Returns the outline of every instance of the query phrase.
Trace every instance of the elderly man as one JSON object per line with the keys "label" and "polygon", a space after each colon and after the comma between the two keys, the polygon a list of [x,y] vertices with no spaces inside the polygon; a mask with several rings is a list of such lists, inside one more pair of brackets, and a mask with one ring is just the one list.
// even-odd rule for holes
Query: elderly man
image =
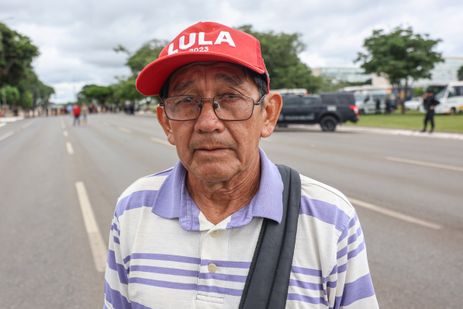
{"label": "elderly man", "polygon": [[[283,177],[284,171],[271,162],[259,147],[259,140],[272,134],[282,106],[281,95],[269,91],[269,79],[261,53],[259,41],[245,33],[213,22],[200,22],[182,31],[161,53],[158,58],[143,69],[137,80],[137,89],[145,95],[158,95],[161,101],[157,116],[169,142],[176,147],[179,161],[173,168],[139,179],[125,190],[118,200],[110,234],[107,267],[105,278],[105,307],[112,308],[378,308],[369,272],[363,234],[355,211],[341,192],[302,175],[292,178],[291,183]],[[281,237],[270,236],[276,229]],[[296,192],[297,199],[286,198]],[[294,239],[287,242],[277,239]]]}

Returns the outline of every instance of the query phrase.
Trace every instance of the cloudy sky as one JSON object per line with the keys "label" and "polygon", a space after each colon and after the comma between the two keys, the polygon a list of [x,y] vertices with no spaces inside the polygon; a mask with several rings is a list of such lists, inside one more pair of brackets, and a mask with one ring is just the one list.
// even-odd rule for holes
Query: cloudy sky
{"label": "cloudy sky", "polygon": [[145,42],[152,39],[171,39],[187,26],[199,21],[215,21],[232,26],[251,24],[258,31],[299,32],[307,49],[299,56],[311,67],[344,66],[354,66],[353,60],[361,49],[364,38],[370,35],[373,29],[391,30],[396,26],[412,26],[415,32],[427,33],[433,38],[443,39],[437,48],[446,56],[463,56],[463,0],[390,0],[384,1],[354,0],[350,1],[316,0],[279,1],[273,0],[258,1],[246,0],[175,0],[171,1],[161,0],[102,1],[84,0],[75,1],[41,0],[0,0],[0,21],[17,31],[28,36],[39,47],[41,55],[34,61],[34,66],[40,78],[46,83],[53,86],[57,93],[52,99],[56,102],[71,101],[83,85],[93,83],[106,85],[114,82],[116,77],[129,75],[128,69],[124,66],[126,55],[114,52],[113,48],[120,44],[135,52]]}

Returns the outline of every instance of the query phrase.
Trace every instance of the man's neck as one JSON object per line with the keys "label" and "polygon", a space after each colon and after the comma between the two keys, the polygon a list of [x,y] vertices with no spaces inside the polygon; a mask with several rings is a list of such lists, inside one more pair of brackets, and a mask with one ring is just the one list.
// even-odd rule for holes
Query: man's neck
{"label": "man's neck", "polygon": [[217,224],[235,212],[249,204],[259,188],[260,180],[260,159],[248,169],[247,169],[236,175],[227,182],[213,183],[208,183],[202,182],[198,179],[189,175],[187,177],[187,185],[190,195],[206,218],[213,224]]}

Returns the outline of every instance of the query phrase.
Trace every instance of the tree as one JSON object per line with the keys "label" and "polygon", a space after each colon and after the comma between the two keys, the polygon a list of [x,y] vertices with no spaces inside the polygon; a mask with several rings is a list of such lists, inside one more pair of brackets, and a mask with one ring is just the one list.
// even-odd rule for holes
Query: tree
{"label": "tree", "polygon": [[458,70],[457,74],[458,78],[459,81],[463,81],[463,64]]}
{"label": "tree", "polygon": [[38,49],[30,40],[27,36],[22,35],[15,31],[10,29],[4,24],[0,22],[0,87],[6,84],[17,85],[26,75],[28,70],[32,69],[32,60],[39,55]]}
{"label": "tree", "polygon": [[78,94],[78,97],[79,101],[95,101],[99,104],[103,106],[106,106],[113,94],[113,89],[109,86],[102,86],[90,84],[91,85],[85,85]]}
{"label": "tree", "polygon": [[305,45],[300,41],[300,34],[296,33],[289,34],[285,33],[274,33],[273,31],[265,32],[260,32],[253,30],[251,25],[244,25],[237,28],[250,34],[259,39],[264,60],[271,79],[271,84],[273,88],[304,88],[313,93],[320,88],[321,82],[317,77],[313,76],[309,67],[301,61],[298,55],[305,49]]}
{"label": "tree", "polygon": [[385,33],[382,29],[373,31],[372,35],[364,40],[363,46],[366,52],[359,52],[355,62],[360,62],[362,67],[366,73],[374,73],[384,76],[389,79],[391,84],[407,92],[410,79],[414,80],[431,77],[431,71],[434,67],[436,63],[443,61],[442,54],[433,50],[441,40],[430,39],[428,34],[423,35],[414,33],[411,27],[405,28],[397,27],[389,33]]}
{"label": "tree", "polygon": [[0,100],[2,104],[9,105],[14,105],[18,103],[20,96],[19,90],[15,87],[10,85],[6,85],[0,88]]}

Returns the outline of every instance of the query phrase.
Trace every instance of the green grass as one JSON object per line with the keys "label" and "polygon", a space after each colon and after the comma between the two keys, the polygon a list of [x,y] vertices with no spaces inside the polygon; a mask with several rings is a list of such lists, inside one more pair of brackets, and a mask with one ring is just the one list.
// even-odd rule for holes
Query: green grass
{"label": "green grass", "polygon": [[[346,123],[347,125],[356,126],[376,127],[402,129],[417,130],[421,130],[423,125],[424,114],[416,111],[409,111],[405,114],[401,114],[397,110],[396,112],[388,115],[387,114],[373,115],[361,115],[359,120],[356,124],[350,123]],[[436,115],[434,119],[435,121],[435,132],[444,132],[463,133],[463,114],[460,114],[454,115]]]}

